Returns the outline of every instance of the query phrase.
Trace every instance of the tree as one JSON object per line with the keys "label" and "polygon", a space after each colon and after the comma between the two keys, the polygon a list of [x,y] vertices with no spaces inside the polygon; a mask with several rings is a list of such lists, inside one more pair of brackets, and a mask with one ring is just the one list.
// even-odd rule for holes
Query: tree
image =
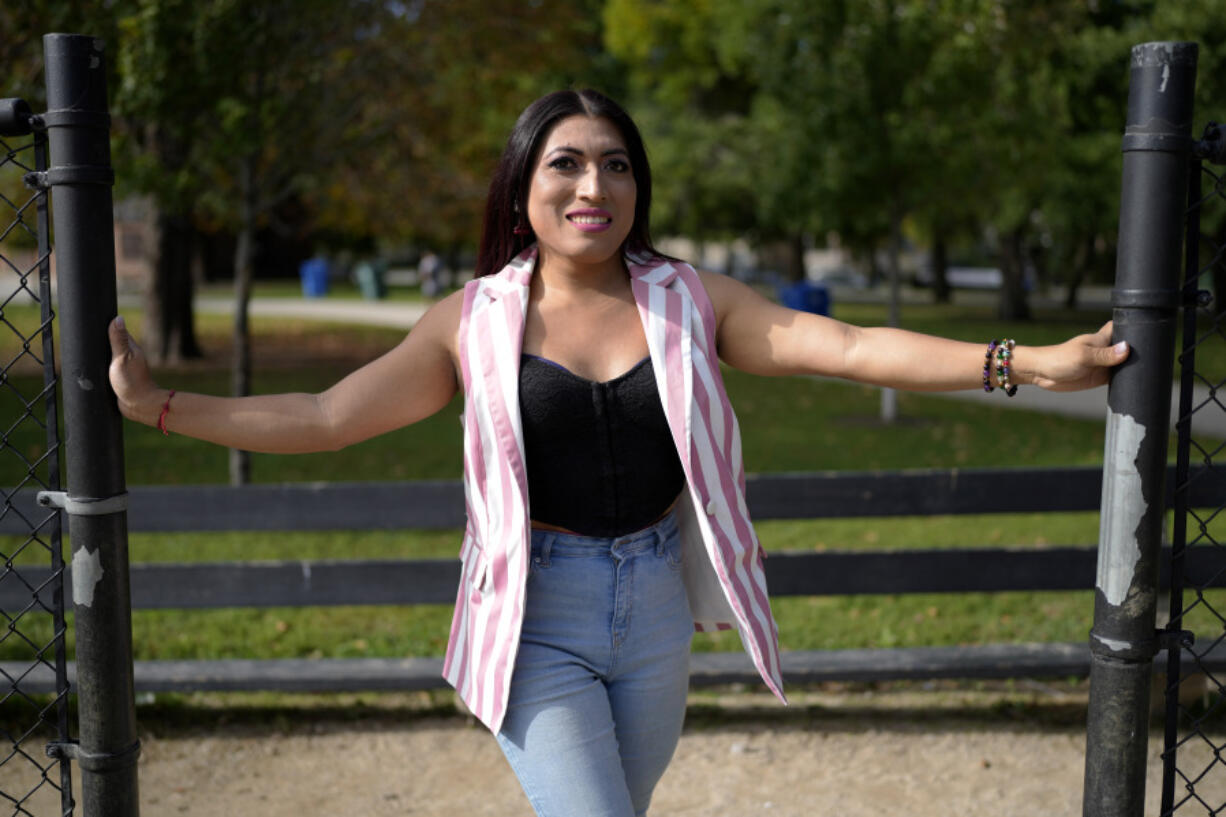
{"label": "tree", "polygon": [[[235,237],[235,332],[232,393],[250,391],[250,356],[247,308],[261,228],[278,227],[277,213],[291,199],[306,206],[315,226],[357,237],[429,241],[453,248],[475,242],[486,181],[514,113],[539,92],[578,78],[562,66],[585,64],[599,33],[580,3],[563,10],[509,2],[422,2],[409,5],[372,0],[139,0],[139,11],[125,19],[125,112],[130,120],[136,176],[163,202],[164,221],[231,231]],[[250,461],[240,451],[231,458],[231,480],[247,481]],[[186,248],[185,238],[167,247]]]}
{"label": "tree", "polygon": [[190,60],[197,32],[193,3],[188,0],[138,0],[129,13],[120,18],[119,72],[121,79],[115,99],[118,126],[118,175],[127,193],[151,197],[155,210],[156,247],[145,292],[144,345],[154,363],[171,363],[201,355],[194,329],[192,259],[195,234],[195,204],[206,180],[196,171],[194,149],[197,137],[206,127],[207,106],[200,104],[197,75]]}
{"label": "tree", "polygon": [[[1192,41],[1198,43],[1198,66],[1193,129],[1193,137],[1199,139],[1206,122],[1226,122],[1226,17],[1226,2],[1222,0],[1200,0],[1196,3],[1174,4],[1156,4],[1146,40]],[[1219,315],[1226,313],[1226,265],[1219,250],[1215,259],[1208,257],[1215,249],[1226,247],[1226,205],[1221,198],[1219,185],[1217,196],[1210,195],[1201,209],[1201,237],[1202,257],[1199,261],[1208,273],[1215,298],[1212,311]],[[1221,178],[1223,168],[1217,165],[1211,169]],[[1205,193],[1210,194],[1206,181]]]}
{"label": "tree", "polygon": [[775,151],[751,112],[757,89],[745,66],[736,61],[744,49],[735,43],[743,34],[736,22],[723,15],[736,10],[725,3],[690,0],[664,4],[632,0],[610,0],[604,8],[605,46],[625,66],[628,99],[647,142],[655,172],[653,180],[653,229],[702,241],[747,236],[763,242],[783,235],[760,217],[758,187],[764,163],[759,151]]}
{"label": "tree", "polygon": [[1120,181],[1120,142],[1125,118],[1129,49],[1139,38],[1144,19],[1136,10],[1121,4],[1103,4],[1061,49],[1061,78],[1069,122],[1056,147],[1041,209],[1052,263],[1066,287],[1065,305],[1074,308],[1080,284],[1093,277],[1111,279],[1117,233]]}
{"label": "tree", "polygon": [[362,130],[368,139],[361,150],[335,155],[321,184],[307,191],[306,199],[322,228],[375,237],[389,243],[412,243],[453,250],[477,245],[488,180],[516,116],[535,96],[567,86],[607,87],[617,79],[600,47],[600,33],[593,0],[565,4],[525,3],[515,0],[455,0],[416,3],[382,21],[380,33],[365,45],[380,52],[380,71],[370,76],[351,127]]}
{"label": "tree", "polygon": [[[350,0],[338,18],[335,3],[328,0],[215,0],[201,6],[195,34],[197,59],[208,104],[204,112],[214,124],[209,138],[196,140],[195,160],[209,173],[212,183],[202,190],[199,207],[218,224],[232,230],[236,236],[234,260],[234,334],[231,393],[237,397],[251,393],[251,349],[248,310],[257,252],[257,233],[282,204],[320,179],[333,158],[365,143],[364,133],[349,126],[359,107],[350,91],[376,75],[380,50],[362,47],[387,23],[385,4]],[[230,483],[242,484],[250,480],[250,459],[246,452],[231,451]]]}
{"label": "tree", "polygon": [[[46,111],[43,34],[53,32],[76,32],[101,38],[105,44],[113,43],[114,24],[112,16],[103,4],[81,0],[9,0],[0,6],[0,98],[17,98],[25,101],[34,114]],[[33,234],[22,229],[12,229],[0,241],[0,255],[8,255],[16,251],[32,251],[36,244]],[[5,173],[0,196],[14,203],[30,202],[32,194],[18,173]],[[115,63],[113,59],[108,59],[108,87],[114,88]],[[24,137],[7,143],[11,149],[30,144]],[[26,209],[24,218],[33,220],[34,210]]]}
{"label": "tree", "polygon": [[[198,226],[204,220],[236,234],[235,275],[236,291],[233,393],[240,395],[250,391],[250,356],[247,314],[256,231],[282,203],[303,190],[328,167],[330,159],[361,139],[349,126],[354,103],[348,95],[348,80],[373,69],[361,58],[374,52],[359,46],[375,32],[386,5],[378,2],[239,0],[140,0],[120,21],[120,90],[117,108],[122,117],[122,152],[133,188],[153,195],[158,207],[159,250],[149,294],[146,341],[155,357],[170,359],[197,354],[192,328],[191,245]],[[245,453],[232,455],[231,480],[236,483],[247,481],[249,465]]]}
{"label": "tree", "polygon": [[[55,32],[77,33],[102,38],[108,45],[114,41],[116,11],[124,7],[124,0],[111,0],[101,3],[96,0],[6,0],[0,7],[0,87],[0,98],[24,98],[35,112],[45,110],[45,92],[43,76],[43,34]],[[114,75],[115,65],[113,61],[107,65],[109,72]]]}
{"label": "tree", "polygon": [[[937,121],[951,109],[950,96],[933,93],[932,64],[951,33],[954,16],[933,12],[931,3],[909,0],[848,3],[837,0],[690,0],[682,10],[635,0],[611,0],[605,20],[625,21],[626,31],[609,33],[610,49],[631,63],[632,72],[664,108],[713,130],[722,123],[729,87],[748,102],[733,109],[743,136],[738,162],[747,169],[757,235],[786,237],[792,249],[792,274],[802,276],[805,236],[835,231],[850,246],[872,258],[879,247],[886,246],[891,294],[890,324],[898,324],[900,278],[899,257],[904,219],[919,203],[943,194],[950,128],[930,130],[915,126]],[[694,209],[704,213],[728,211],[722,200],[696,203]],[[892,393],[883,397],[883,417],[894,419]],[[704,190],[687,180],[686,189]],[[699,156],[707,154],[697,139]]]}

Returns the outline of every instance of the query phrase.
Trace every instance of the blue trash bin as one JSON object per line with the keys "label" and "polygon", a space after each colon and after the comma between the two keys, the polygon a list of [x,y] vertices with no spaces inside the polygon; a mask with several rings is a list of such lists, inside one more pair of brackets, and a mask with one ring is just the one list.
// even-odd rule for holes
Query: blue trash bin
{"label": "blue trash bin", "polygon": [[780,301],[783,305],[793,309],[826,316],[830,316],[831,298],[828,288],[821,284],[807,281],[802,281],[779,288]]}
{"label": "blue trash bin", "polygon": [[299,268],[303,294],[306,297],[320,297],[327,294],[329,270],[326,258],[319,256],[314,256],[303,261]]}

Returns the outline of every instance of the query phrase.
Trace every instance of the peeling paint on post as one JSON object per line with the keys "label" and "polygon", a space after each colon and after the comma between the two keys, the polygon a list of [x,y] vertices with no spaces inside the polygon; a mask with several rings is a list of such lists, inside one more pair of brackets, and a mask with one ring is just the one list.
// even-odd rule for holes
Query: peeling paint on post
{"label": "peeling paint on post", "polygon": [[1100,519],[1099,553],[1096,587],[1110,605],[1122,605],[1141,557],[1141,549],[1135,534],[1146,508],[1141,490],[1142,476],[1136,465],[1145,431],[1131,416],[1111,412],[1108,416],[1104,462],[1112,468],[1111,478],[1104,479]]}
{"label": "peeling paint on post", "polygon": [[1187,185],[1197,50],[1195,43],[1150,43],[1133,47],[1127,121],[1124,137],[1118,257],[1113,303],[1114,339],[1130,342],[1130,358],[1113,374],[1109,394],[1094,621],[1090,637],[1091,667],[1083,812],[1084,817],[1139,817],[1143,815],[1152,662],[1157,650],[1155,624],[1173,361],[1180,290],[1179,279]]}
{"label": "peeling paint on post", "polygon": [[90,551],[87,546],[83,546],[74,553],[71,564],[73,599],[74,606],[92,607],[93,603],[95,588],[102,579],[104,572],[101,562],[101,550]]}

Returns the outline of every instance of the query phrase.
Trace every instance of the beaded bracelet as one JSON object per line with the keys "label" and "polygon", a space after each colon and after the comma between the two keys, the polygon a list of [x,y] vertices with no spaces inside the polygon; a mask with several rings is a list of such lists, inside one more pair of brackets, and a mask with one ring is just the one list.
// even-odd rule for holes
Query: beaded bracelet
{"label": "beaded bracelet", "polygon": [[999,341],[994,339],[988,343],[982,375],[983,379],[983,388],[985,392],[990,393],[994,391],[994,387],[991,384],[992,359],[998,345]]}
{"label": "beaded bracelet", "polygon": [[1011,339],[1004,339],[998,346],[995,353],[996,359],[996,373],[1000,388],[1010,397],[1015,396],[1018,386],[1010,383],[1010,368],[1012,352],[1016,342]]}
{"label": "beaded bracelet", "polygon": [[995,390],[991,383],[991,376],[993,372],[993,362],[995,358],[995,372],[1000,387],[1005,391],[1006,395],[1011,397],[1015,395],[1018,387],[1010,382],[1010,369],[1012,352],[1016,342],[1011,339],[992,339],[987,346],[982,373],[983,391],[990,393]]}
{"label": "beaded bracelet", "polygon": [[172,388],[169,392],[167,399],[162,408],[157,422],[157,426],[164,436],[170,436],[166,427],[165,422],[170,409],[170,403],[176,392]]}

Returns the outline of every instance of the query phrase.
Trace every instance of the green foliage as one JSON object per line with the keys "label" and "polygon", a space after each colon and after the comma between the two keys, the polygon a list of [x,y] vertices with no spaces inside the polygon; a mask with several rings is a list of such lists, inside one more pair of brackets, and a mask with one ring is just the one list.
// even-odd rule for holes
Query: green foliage
{"label": "green foliage", "polygon": [[0,7],[0,98],[18,97],[26,100],[34,112],[45,110],[45,96],[43,62],[43,34],[59,32],[83,34],[101,38],[108,46],[113,43],[116,16],[127,4],[128,0],[108,0],[102,3],[95,0],[6,0]]}
{"label": "green foliage", "polygon": [[[1226,4],[1221,0],[1198,0],[1194,3],[1156,3],[1151,29],[1146,32],[1145,41],[1189,41],[1198,43],[1198,63],[1193,138],[1200,138],[1204,125],[1211,121],[1220,123],[1226,121],[1226,17]],[[1215,245],[1221,247],[1226,236],[1226,208],[1219,205],[1203,208],[1201,225],[1202,235],[1211,236]],[[1220,174],[1221,168],[1215,168]]]}
{"label": "green foliage", "polygon": [[386,239],[426,238],[444,245],[474,242],[489,171],[515,115],[532,97],[566,83],[608,73],[591,46],[596,32],[581,3],[559,9],[543,4],[456,2],[430,2],[405,6],[369,0],[132,0],[116,10],[120,29],[120,80],[114,103],[122,124],[118,155],[127,189],[153,193],[163,207],[191,209],[208,227],[235,227],[242,216],[244,173],[254,177],[258,190],[252,203],[261,219],[292,196],[308,205],[317,225],[359,236],[378,235]]}
{"label": "green foliage", "polygon": [[657,232],[683,233],[699,239],[744,236],[761,241],[804,234],[821,244],[830,232],[863,253],[883,244],[892,214],[904,217],[912,238],[972,241],[1020,229],[1029,250],[1061,275],[1111,271],[1118,192],[1118,144],[1127,89],[1128,48],[1146,39],[1187,39],[1200,42],[1199,117],[1219,117],[1225,44],[1222,1],[1097,3],[900,0],[588,0],[567,4],[469,0],[392,5],[374,0],[112,0],[104,4],[13,0],[0,9],[0,30],[23,33],[0,42],[8,91],[39,103],[40,32],[54,30],[95,32],[110,41],[119,191],[147,191],[171,209],[192,208],[210,227],[231,223],[237,210],[235,157],[256,151],[267,204],[297,196],[319,226],[351,234],[459,247],[475,244],[489,172],[517,111],[541,92],[568,85],[592,85],[625,97],[643,125],[657,170]]}
{"label": "green foliage", "polygon": [[338,153],[330,164],[328,182],[313,190],[309,199],[323,223],[334,228],[374,235],[389,241],[415,241],[444,247],[475,246],[482,221],[484,199],[491,173],[518,113],[535,97],[562,87],[615,84],[617,74],[600,50],[594,3],[524,3],[517,0],[455,0],[451,2],[422,2],[386,21],[378,37],[361,46],[381,52],[381,69],[367,78],[353,124],[367,138],[358,151]]}
{"label": "green foliage", "polygon": [[1114,249],[1119,185],[1119,137],[1122,132],[1130,45],[1161,35],[1202,42],[1200,99],[1205,106],[1220,100],[1221,9],[1219,0],[1171,4],[1137,3],[1074,4],[1053,0],[1035,3],[817,0],[692,0],[662,4],[647,0],[607,0],[605,46],[627,65],[633,97],[656,155],[670,159],[659,175],[660,200],[670,205],[656,220],[664,230],[680,230],[698,238],[736,234],[764,239],[805,233],[820,243],[830,233],[861,254],[880,248],[890,235],[891,215],[904,218],[913,240],[976,243],[1000,235],[1002,260],[1020,264],[1029,255],[1040,273],[1075,283],[1088,275],[1109,276]]}
{"label": "green foliage", "polygon": [[333,0],[207,0],[133,0],[133,10],[120,17],[120,83],[114,104],[123,124],[120,156],[131,163],[122,174],[137,190],[153,193],[161,206],[177,212],[188,210],[219,225],[237,226],[242,209],[236,201],[242,157],[250,157],[261,182],[256,208],[261,214],[316,184],[328,165],[327,159],[353,143],[354,136],[346,127],[358,79],[371,84],[372,60],[356,58],[353,50],[382,14],[383,3],[352,0],[341,7]]}

